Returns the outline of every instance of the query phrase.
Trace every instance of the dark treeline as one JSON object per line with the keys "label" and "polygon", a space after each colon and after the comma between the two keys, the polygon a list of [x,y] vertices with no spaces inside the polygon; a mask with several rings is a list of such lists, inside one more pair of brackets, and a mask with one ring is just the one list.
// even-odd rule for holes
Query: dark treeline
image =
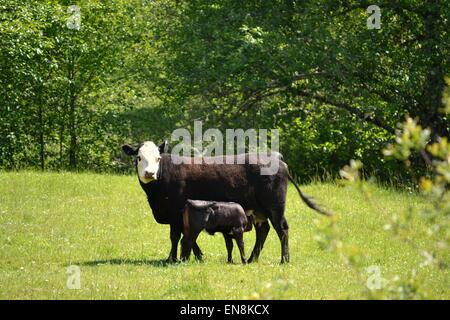
{"label": "dark treeline", "polygon": [[350,158],[363,160],[367,171],[383,179],[406,173],[401,165],[384,160],[380,150],[393,139],[397,123],[403,121],[407,115],[418,118],[422,126],[431,128],[434,136],[449,136],[449,119],[440,112],[446,76],[450,75],[450,39],[449,32],[450,2],[434,0],[414,1],[378,1],[381,12],[381,29],[369,29],[367,25],[369,1],[296,1],[292,0],[260,1],[91,0],[79,1],[38,1],[0,0],[0,169],[36,168],[47,169],[115,171],[130,169],[121,156],[120,143],[168,139],[173,130],[180,127],[192,129],[194,120],[203,120],[203,128],[253,128],[280,129],[281,150],[290,168],[303,178],[337,172]]}

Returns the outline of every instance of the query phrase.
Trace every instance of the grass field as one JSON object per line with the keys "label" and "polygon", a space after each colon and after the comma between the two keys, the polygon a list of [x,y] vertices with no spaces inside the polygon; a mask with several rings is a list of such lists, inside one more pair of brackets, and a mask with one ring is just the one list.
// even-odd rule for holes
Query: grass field
{"label": "grass field", "polygon": [[[281,299],[325,299],[362,297],[363,285],[354,272],[337,259],[334,253],[321,251],[314,240],[316,219],[325,219],[309,209],[301,202],[294,188],[289,189],[286,215],[290,226],[290,242],[291,264],[280,265],[280,243],[272,228],[259,262],[245,266],[226,264],[226,250],[222,235],[211,236],[201,233],[199,244],[205,254],[205,261],[199,264],[193,260],[186,264],[167,265],[162,261],[169,255],[169,227],[155,222],[136,177],[92,174],[18,172],[13,173],[0,172],[0,299],[239,299],[250,297]],[[362,196],[353,190],[330,183],[318,183],[302,187],[305,192],[330,209],[343,215],[339,223],[345,242],[357,245],[368,254],[368,265],[380,266],[383,278],[390,279],[396,275],[402,276],[413,267],[417,267],[426,289],[433,297],[449,299],[449,274],[428,268],[418,268],[422,258],[406,244],[394,240],[383,228],[391,214],[404,210],[409,206],[417,207],[425,205],[420,196],[372,186],[371,192],[380,203],[376,206],[368,205]],[[81,289],[68,289],[66,269],[70,265],[79,265],[81,272]],[[254,246],[254,232],[245,235],[247,254]],[[240,260],[235,246],[235,262]],[[419,237],[417,243],[425,241]]]}

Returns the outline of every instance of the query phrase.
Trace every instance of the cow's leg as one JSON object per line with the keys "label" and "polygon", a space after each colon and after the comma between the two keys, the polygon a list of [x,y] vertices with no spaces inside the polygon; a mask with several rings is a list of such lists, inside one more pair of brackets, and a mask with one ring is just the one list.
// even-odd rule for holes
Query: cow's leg
{"label": "cow's leg", "polygon": [[233,243],[232,238],[229,234],[223,233],[223,235],[225,240],[228,256],[228,260],[227,258],[228,263],[233,263],[232,255],[233,247]]}
{"label": "cow's leg", "polygon": [[281,263],[285,263],[289,262],[289,258],[288,237],[288,224],[284,216],[285,215],[275,215],[275,214],[271,216],[271,222],[273,226],[277,233],[281,243]]}
{"label": "cow's leg", "polygon": [[243,237],[243,232],[242,228],[236,228],[233,232],[237,244],[239,249],[242,263],[245,264],[247,263],[247,260],[245,256],[244,244]]}
{"label": "cow's leg", "polygon": [[254,247],[250,257],[248,261],[249,263],[253,262],[257,262],[260,254],[262,250],[270,228],[268,221],[265,221],[261,223],[256,223],[254,224],[256,235],[256,239]]}
{"label": "cow's leg", "polygon": [[167,261],[170,263],[177,262],[177,250],[179,241],[181,237],[182,228],[179,225],[175,224],[171,224],[170,227],[171,250]]}
{"label": "cow's leg", "polygon": [[192,248],[195,256],[196,260],[201,261],[203,260],[203,254],[196,241],[195,241]]}

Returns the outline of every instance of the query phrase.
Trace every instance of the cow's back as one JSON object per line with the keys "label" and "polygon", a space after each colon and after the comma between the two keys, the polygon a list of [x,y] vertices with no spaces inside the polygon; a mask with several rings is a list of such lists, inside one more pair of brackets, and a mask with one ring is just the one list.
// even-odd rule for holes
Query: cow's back
{"label": "cow's back", "polygon": [[240,156],[245,156],[245,163],[241,164],[227,164],[226,162],[232,162],[229,156],[222,157],[224,161],[218,164],[217,161],[218,157],[210,158],[203,158],[200,164],[195,163],[193,158],[184,158],[184,162],[188,163],[175,164],[168,159],[163,167],[163,178],[168,190],[170,201],[178,202],[181,207],[188,198],[193,199],[210,200],[230,202],[231,201],[239,203],[246,210],[256,210],[263,206],[269,205],[273,202],[285,201],[287,178],[287,167],[279,158],[275,158],[271,161],[278,161],[278,171],[272,175],[261,175],[261,168],[265,165],[251,157],[256,155],[240,155]]}

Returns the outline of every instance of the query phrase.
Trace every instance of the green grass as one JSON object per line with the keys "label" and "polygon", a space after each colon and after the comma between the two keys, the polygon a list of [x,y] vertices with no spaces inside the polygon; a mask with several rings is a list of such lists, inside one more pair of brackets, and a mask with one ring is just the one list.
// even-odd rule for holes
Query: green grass
{"label": "green grass", "polygon": [[[124,176],[64,173],[40,173],[26,172],[0,173],[0,299],[241,299],[249,296],[280,299],[313,299],[362,298],[363,285],[354,272],[337,259],[334,253],[321,251],[314,240],[316,219],[325,219],[309,209],[301,202],[294,188],[289,189],[286,214],[290,227],[290,242],[291,264],[280,265],[280,243],[272,228],[259,262],[247,266],[226,264],[226,251],[223,239],[219,234],[214,237],[201,233],[199,244],[205,254],[205,261],[199,264],[193,260],[186,264],[167,265],[161,261],[169,255],[169,226],[156,224],[135,176]],[[449,272],[439,272],[432,268],[418,268],[422,260],[418,253],[406,244],[395,240],[382,228],[391,214],[405,210],[407,206],[418,207],[425,205],[421,196],[375,187],[370,188],[374,198],[380,200],[376,206],[365,203],[363,196],[353,190],[330,183],[318,183],[302,187],[305,192],[330,209],[343,215],[339,223],[345,242],[359,246],[368,256],[368,265],[379,265],[383,278],[390,279],[396,275],[403,276],[415,266],[424,280],[424,288],[435,298],[449,298]],[[81,290],[71,290],[66,287],[68,265],[79,265],[81,269]],[[247,254],[254,245],[254,231],[245,236]],[[235,262],[240,260],[235,246]],[[419,244],[426,239],[417,238]]]}

